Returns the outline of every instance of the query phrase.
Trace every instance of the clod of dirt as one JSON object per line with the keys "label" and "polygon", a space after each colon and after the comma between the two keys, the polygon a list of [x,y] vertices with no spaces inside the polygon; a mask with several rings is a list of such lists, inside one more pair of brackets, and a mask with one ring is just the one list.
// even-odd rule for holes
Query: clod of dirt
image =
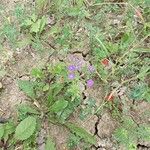
{"label": "clod of dirt", "polygon": [[133,111],[129,113],[133,114],[132,115],[132,116],[137,123],[140,124],[145,123],[149,124],[150,122],[150,103],[143,101],[142,102],[138,102],[134,107]]}
{"label": "clod of dirt", "polygon": [[88,132],[92,134],[93,136],[95,133],[95,125],[98,120],[98,117],[95,115],[91,116],[90,116],[84,121],[79,120],[81,119],[76,119],[76,122],[83,128]]}
{"label": "clod of dirt", "polygon": [[38,150],[45,150],[45,143],[44,143],[38,147]]}
{"label": "clod of dirt", "polygon": [[67,142],[69,131],[66,129],[64,127],[51,124],[49,128],[50,135],[52,135],[54,140],[56,144],[56,149],[59,150],[66,150],[67,148],[66,144]]}
{"label": "clod of dirt", "polygon": [[9,84],[5,84],[5,87],[0,96],[0,108],[2,109],[3,113],[3,115],[7,118],[11,117],[10,116],[15,110],[14,111],[15,105],[16,105],[20,103],[26,99],[26,97],[23,92],[20,91],[17,85],[17,83],[18,82],[14,81]]}
{"label": "clod of dirt", "polygon": [[45,148],[45,143],[46,131],[44,129],[40,129],[42,130],[40,131],[36,140],[38,145],[38,150],[44,150]]}
{"label": "clod of dirt", "polygon": [[40,54],[36,54],[29,52],[32,50],[30,49],[23,49],[25,50],[18,54],[19,53],[16,53],[14,55],[15,63],[12,62],[12,60],[9,60],[7,63],[7,70],[8,74],[16,78],[16,77],[21,76],[25,74],[26,74],[30,73],[32,69],[37,67],[42,68],[45,64],[48,58],[48,55],[44,53],[41,57]]}
{"label": "clod of dirt", "polygon": [[37,144],[40,145],[42,145],[45,141],[46,131],[44,129],[40,129],[42,130],[40,131],[36,140],[37,140]]}
{"label": "clod of dirt", "polygon": [[96,101],[96,105],[98,108],[101,104],[103,100],[102,98],[103,96],[103,92],[101,87],[97,88],[99,87],[95,87],[91,88],[87,88],[84,93],[88,100],[88,98],[92,98]]}
{"label": "clod of dirt", "polygon": [[97,136],[96,135],[97,143],[95,146],[99,149],[104,149],[108,150],[106,149],[111,150],[109,149],[113,150],[114,148],[114,146],[113,148],[114,144],[111,140],[110,138],[100,138]]}
{"label": "clod of dirt", "polygon": [[139,141],[138,143],[138,147],[140,148],[142,147],[145,148],[143,147],[148,148],[150,149],[150,141]]}
{"label": "clod of dirt", "polygon": [[112,115],[107,112],[105,112],[102,116],[100,120],[99,119],[99,124],[97,126],[98,132],[98,136],[101,138],[106,138],[111,137],[113,132],[117,126],[117,124],[115,120],[112,120],[114,119],[110,116]]}

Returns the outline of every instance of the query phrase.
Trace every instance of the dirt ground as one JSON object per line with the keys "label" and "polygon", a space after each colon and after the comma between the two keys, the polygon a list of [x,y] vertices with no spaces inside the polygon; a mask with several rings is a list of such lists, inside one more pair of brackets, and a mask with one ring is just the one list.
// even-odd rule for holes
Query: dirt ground
{"label": "dirt ground", "polygon": [[[48,59],[49,55],[47,52],[41,55],[29,47],[24,48],[17,51],[13,51],[8,47],[7,43],[4,43],[6,49],[0,56],[0,65],[5,69],[4,75],[0,79],[0,83],[2,86],[0,93],[0,117],[5,118],[11,118],[15,113],[16,105],[25,102],[28,98],[24,94],[24,93],[20,91],[17,85],[17,79],[26,79],[30,78],[29,74],[32,68],[41,66],[40,67],[44,66]],[[114,140],[113,142],[112,135],[113,131],[117,128],[118,124],[112,117],[110,112],[104,111],[101,116],[89,116],[84,122],[78,119],[74,115],[72,120],[77,123],[81,126],[87,129],[91,134],[95,135],[97,139],[97,144],[90,150],[122,150],[124,148],[116,149],[116,144]],[[137,124],[146,123],[150,124],[150,114],[144,116],[150,109],[150,104],[145,102],[135,103],[136,108],[131,112],[133,117]],[[66,150],[66,144],[68,132],[60,127],[54,125],[50,125],[49,130],[53,132],[51,133],[57,143],[57,150]],[[102,96],[103,93],[101,88],[96,87],[89,91],[83,87],[83,92],[86,98],[93,96],[96,100],[96,105],[99,106],[103,103]],[[18,0],[1,0],[1,4],[7,5],[7,10],[12,10],[14,6]],[[86,58],[89,56],[85,54],[89,53],[84,51],[86,50],[81,50],[80,49],[81,53],[73,54],[82,59],[85,63],[89,63]],[[138,144],[139,146],[139,150],[150,150],[150,142],[145,143],[140,140]],[[43,146],[42,137],[40,136],[40,142],[39,150],[43,150]],[[41,131],[40,135],[44,135],[46,134],[44,128]],[[63,61],[69,62],[66,56]],[[28,1],[24,0],[23,3]],[[84,103],[83,106],[84,108]]]}

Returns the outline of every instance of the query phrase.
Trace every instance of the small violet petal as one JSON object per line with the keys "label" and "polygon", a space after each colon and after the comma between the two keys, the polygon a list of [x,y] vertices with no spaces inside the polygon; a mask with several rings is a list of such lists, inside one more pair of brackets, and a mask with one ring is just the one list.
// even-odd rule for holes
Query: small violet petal
{"label": "small violet petal", "polygon": [[68,70],[71,71],[75,71],[76,70],[76,66],[72,65],[70,65],[69,67],[68,65]]}
{"label": "small violet petal", "polygon": [[69,74],[68,77],[69,79],[73,80],[75,78],[75,74]]}
{"label": "small violet petal", "polygon": [[94,81],[92,79],[88,79],[90,80],[87,80],[87,87],[92,87],[94,85]]}

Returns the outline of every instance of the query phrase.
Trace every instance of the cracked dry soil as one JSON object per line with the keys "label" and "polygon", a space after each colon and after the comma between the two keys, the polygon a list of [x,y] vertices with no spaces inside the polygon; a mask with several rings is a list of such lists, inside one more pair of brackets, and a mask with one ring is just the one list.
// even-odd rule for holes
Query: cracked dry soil
{"label": "cracked dry soil", "polygon": [[[5,68],[7,73],[1,80],[3,87],[1,90],[0,99],[0,116],[3,118],[10,118],[15,115],[16,111],[15,112],[15,107],[17,104],[26,102],[28,98],[24,94],[24,93],[20,91],[17,85],[17,79],[29,79],[29,73],[31,69],[37,66],[44,66],[48,59],[52,63],[56,63],[61,60],[53,55],[50,59],[47,55],[44,55],[42,57],[35,53],[34,58],[28,50],[29,49],[24,49],[21,53],[17,54],[14,52],[13,56],[15,56],[16,62],[14,65],[11,60],[15,58],[13,57],[5,63]],[[91,150],[124,150],[124,147],[116,148],[117,143],[113,140],[112,135],[113,131],[118,127],[118,123],[111,117],[111,112],[104,110],[100,116],[94,115],[89,116],[86,120],[82,121],[78,118],[77,114],[74,113],[71,121],[78,124],[89,132],[97,138],[97,144],[92,147],[91,146]],[[44,136],[46,133],[47,128],[53,136],[54,140],[56,141],[56,145],[58,150],[62,149],[67,150],[66,142],[68,137],[68,131],[62,128],[52,124],[49,126],[44,123],[43,128],[40,132],[38,137],[37,142],[39,146],[39,150],[43,150],[44,144]],[[135,110],[131,112],[134,119],[138,124],[145,122],[145,123],[149,123],[150,119],[150,114],[149,119],[147,114],[150,110],[150,106],[145,102],[141,102],[136,104]],[[91,89],[87,89],[83,86],[82,90],[83,94],[83,108],[86,103],[86,101],[89,97],[93,97],[96,101],[96,105],[99,106],[102,104],[103,91],[101,87],[95,87]],[[137,144],[139,150],[150,150],[150,142],[139,141],[138,146]],[[85,59],[88,54],[84,56],[80,53],[76,52],[78,53],[73,53],[74,57],[79,57],[85,64],[90,63]],[[70,61],[66,58],[60,61],[69,62]],[[39,64],[40,61],[43,64]]]}
{"label": "cracked dry soil", "polygon": [[[0,56],[0,64],[4,67],[6,72],[4,76],[0,78],[0,83],[2,84],[2,88],[0,88],[0,117],[6,119],[10,118],[16,114],[16,105],[22,103],[26,102],[28,99],[24,93],[20,91],[17,85],[17,79],[30,79],[29,74],[32,68],[37,67],[42,67],[48,62],[55,63],[59,61],[63,61],[69,64],[70,60],[69,59],[70,55],[80,58],[85,64],[89,64],[88,59],[88,48],[85,48],[85,50],[77,50],[79,51],[72,50],[71,54],[70,54],[65,58],[61,58],[61,56],[57,57],[53,56],[49,58],[49,57],[46,53],[41,56],[34,51],[30,49],[30,47],[23,49],[19,50],[19,52],[14,52],[10,49],[6,42],[5,47],[6,49],[5,54]],[[124,150],[124,148],[120,146],[120,149],[116,148],[117,143],[113,140],[112,135],[113,131],[117,128],[118,124],[112,117],[110,112],[106,110],[99,116],[95,115],[89,116],[86,120],[82,121],[78,118],[76,114],[73,114],[71,121],[78,124],[89,132],[97,138],[97,144],[91,147],[91,150]],[[44,139],[47,128],[53,136],[54,140],[56,141],[56,145],[58,150],[67,150],[66,146],[66,142],[68,137],[68,131],[64,130],[64,128],[53,125],[48,126],[47,123],[43,123],[43,127],[39,133],[39,137],[37,138],[37,142],[39,146],[39,150],[44,150]],[[146,102],[138,102],[134,104],[136,105],[135,109],[131,113],[133,117],[137,124],[146,123],[150,124],[150,105]],[[100,106],[103,101],[102,96],[103,98],[103,91],[101,87],[95,87],[91,90],[87,89],[82,85],[83,99],[83,108],[86,103],[86,101],[89,97],[93,97],[96,101],[96,106]],[[150,142],[144,142],[139,140],[137,144],[138,150],[150,150]],[[17,1],[5,0],[0,2],[4,3],[2,4],[7,4],[8,10],[12,9]],[[76,150],[80,150],[78,147]],[[25,0],[21,2],[25,2]]]}

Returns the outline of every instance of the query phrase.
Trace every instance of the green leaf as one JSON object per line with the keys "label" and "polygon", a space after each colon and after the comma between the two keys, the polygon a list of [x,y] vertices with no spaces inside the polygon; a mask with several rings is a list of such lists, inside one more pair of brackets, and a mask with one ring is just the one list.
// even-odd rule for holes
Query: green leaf
{"label": "green leaf", "polygon": [[18,110],[23,113],[26,114],[26,113],[35,114],[37,115],[40,114],[37,110],[32,107],[31,107],[26,104],[22,104],[18,106]]}
{"label": "green leaf", "polygon": [[94,137],[84,129],[80,127],[79,127],[76,125],[71,123],[67,123],[66,125],[70,130],[70,131],[74,133],[85,140],[87,142],[91,144],[96,144],[96,140],[95,137]]}
{"label": "green leaf", "polygon": [[33,82],[28,81],[24,80],[19,80],[18,83],[19,88],[26,94],[28,94],[26,95],[32,98],[35,98],[34,87],[34,86]]}
{"label": "green leaf", "polygon": [[43,88],[43,90],[44,92],[49,90],[49,84],[46,84]]}
{"label": "green leaf", "polygon": [[121,127],[116,129],[114,133],[114,137],[118,142],[126,147],[126,149],[128,149],[135,150],[135,146],[137,142],[138,138],[137,131],[138,126],[137,125],[132,119],[133,118],[124,116],[123,118],[122,116],[123,121],[121,126],[123,127]]}
{"label": "green leaf", "polygon": [[63,111],[60,115],[60,120],[61,118],[62,122],[66,122],[65,121],[74,111],[80,104],[81,103],[81,99],[80,98],[76,98],[74,101],[70,101],[68,104],[68,105]]}
{"label": "green leaf", "polygon": [[128,145],[127,144],[129,143],[129,139],[128,136],[129,138],[128,131],[126,129],[122,128],[119,128],[115,130],[114,135],[115,139],[122,144]]}
{"label": "green leaf", "polygon": [[45,150],[56,150],[55,144],[51,138],[49,136],[46,141]]}
{"label": "green leaf", "polygon": [[28,139],[32,134],[33,136],[34,131],[35,133],[36,125],[36,118],[30,116],[28,117],[19,123],[19,124],[16,128],[15,134],[15,138],[18,140],[24,140]]}
{"label": "green leaf", "polygon": [[33,68],[35,69],[32,69],[31,73],[33,77],[39,78],[39,79],[43,78],[44,74],[43,75],[42,69],[37,68]]}
{"label": "green leaf", "polygon": [[23,24],[25,26],[30,26],[34,23],[31,21],[32,20],[28,18],[28,20],[27,18]]}
{"label": "green leaf", "polygon": [[10,134],[11,135],[15,130],[15,126],[13,122],[9,122],[5,124],[4,129],[4,133],[3,137],[5,141],[8,140]]}
{"label": "green leaf", "polygon": [[84,1],[85,0],[77,0],[76,2],[79,8],[80,7],[83,5]]}
{"label": "green leaf", "polygon": [[19,48],[26,47],[26,46],[31,44],[32,42],[31,43],[31,38],[29,37],[27,37],[23,39],[22,40],[17,42],[17,47]]}
{"label": "green leaf", "polygon": [[2,125],[0,125],[0,139],[3,137],[4,133],[4,126]]}
{"label": "green leaf", "polygon": [[138,134],[139,138],[146,141],[150,141],[150,126],[146,124],[143,124],[139,126],[138,130]]}
{"label": "green leaf", "polygon": [[150,53],[149,49],[147,48],[136,48],[132,50],[135,52],[146,53]]}
{"label": "green leaf", "polygon": [[134,87],[132,91],[131,89],[131,94],[130,95],[132,99],[139,100],[144,100],[149,101],[150,93],[150,87],[149,89],[148,85],[141,83],[137,84],[139,85],[134,85]]}
{"label": "green leaf", "polygon": [[41,33],[44,29],[45,26],[47,22],[47,20],[45,16],[43,16],[41,20],[41,22],[39,32]]}
{"label": "green leaf", "polygon": [[53,89],[53,95],[54,97],[58,95],[61,91],[63,89],[64,85],[62,84],[54,83],[56,84],[53,84],[51,88]]}
{"label": "green leaf", "polygon": [[53,112],[57,113],[61,111],[67,107],[68,103],[68,101],[64,100],[60,100],[56,101],[51,107],[50,110]]}
{"label": "green leaf", "polygon": [[36,1],[36,6],[38,10],[38,11],[42,11],[40,10],[47,4],[47,0],[36,0],[35,3]]}
{"label": "green leaf", "polygon": [[144,80],[145,77],[149,74],[150,74],[150,67],[147,65],[143,65],[145,66],[141,66],[143,67],[141,68],[139,73],[138,76],[139,79]]}
{"label": "green leaf", "polygon": [[41,19],[38,20],[38,21],[32,24],[30,31],[32,33],[38,33],[40,30]]}
{"label": "green leaf", "polygon": [[31,18],[33,22],[37,22],[36,21],[38,17],[36,14],[32,14]]}

